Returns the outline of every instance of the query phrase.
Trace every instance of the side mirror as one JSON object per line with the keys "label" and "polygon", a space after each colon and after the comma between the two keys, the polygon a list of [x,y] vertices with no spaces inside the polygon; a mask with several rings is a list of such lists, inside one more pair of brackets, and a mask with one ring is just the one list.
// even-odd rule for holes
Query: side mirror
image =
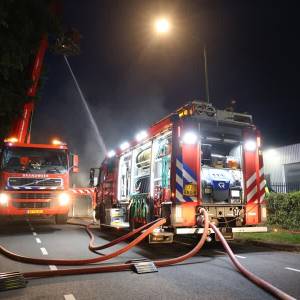
{"label": "side mirror", "polygon": [[72,163],[73,173],[78,173],[79,171],[79,156],[77,154],[73,154],[72,157]]}
{"label": "side mirror", "polygon": [[94,181],[95,173],[95,169],[93,168],[90,169],[89,178],[89,185],[90,187],[94,187]]}

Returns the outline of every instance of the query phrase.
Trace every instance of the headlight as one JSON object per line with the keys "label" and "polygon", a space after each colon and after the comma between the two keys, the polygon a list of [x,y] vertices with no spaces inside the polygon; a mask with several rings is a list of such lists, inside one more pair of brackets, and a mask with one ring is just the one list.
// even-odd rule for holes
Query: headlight
{"label": "headlight", "polygon": [[1,193],[0,196],[0,205],[3,206],[8,206],[8,202],[9,198],[8,194],[4,193]]}
{"label": "headlight", "polygon": [[65,206],[69,204],[70,200],[70,198],[69,194],[68,194],[64,192],[60,194],[58,198],[59,202],[59,203],[61,206]]}

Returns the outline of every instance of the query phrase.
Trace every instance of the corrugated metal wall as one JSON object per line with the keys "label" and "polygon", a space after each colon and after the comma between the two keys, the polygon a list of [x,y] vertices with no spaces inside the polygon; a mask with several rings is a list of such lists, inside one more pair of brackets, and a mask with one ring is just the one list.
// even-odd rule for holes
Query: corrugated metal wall
{"label": "corrugated metal wall", "polygon": [[270,175],[270,179],[271,183],[281,183],[286,184],[284,170],[284,165],[289,164],[296,163],[300,163],[300,143],[297,144],[291,145],[272,149],[268,149],[263,152],[264,164],[264,170],[266,175]]}

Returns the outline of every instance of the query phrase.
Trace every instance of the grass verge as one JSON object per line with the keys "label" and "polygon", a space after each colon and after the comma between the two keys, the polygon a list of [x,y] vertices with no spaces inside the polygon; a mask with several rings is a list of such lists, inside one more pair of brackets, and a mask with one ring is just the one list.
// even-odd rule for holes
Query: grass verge
{"label": "grass verge", "polygon": [[276,232],[256,233],[238,233],[234,234],[235,239],[246,240],[254,241],[269,242],[278,243],[289,244],[300,245],[300,233],[293,233],[285,231],[280,231]]}

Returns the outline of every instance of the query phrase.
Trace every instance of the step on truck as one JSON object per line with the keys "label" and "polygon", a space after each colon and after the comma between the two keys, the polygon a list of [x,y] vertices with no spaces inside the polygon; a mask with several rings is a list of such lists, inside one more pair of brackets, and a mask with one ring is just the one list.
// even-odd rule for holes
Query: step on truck
{"label": "step on truck", "polygon": [[[265,195],[265,186],[260,133],[253,123],[251,115],[225,110],[219,110],[207,103],[194,101],[184,106],[136,136],[136,140],[122,143],[118,149],[108,153],[100,168],[96,188],[97,196],[96,216],[100,221],[101,226],[111,226],[119,228],[135,228],[161,217],[167,218],[167,222],[162,228],[150,236],[150,242],[172,242],[174,235],[193,235],[203,233],[202,222],[199,211],[202,206],[207,210],[210,220],[221,229],[225,237],[231,239],[234,232],[264,232],[268,229],[262,225],[266,218]],[[91,185],[94,183],[95,171],[93,168],[90,175]],[[214,237],[214,232],[210,231],[211,236]]]}

